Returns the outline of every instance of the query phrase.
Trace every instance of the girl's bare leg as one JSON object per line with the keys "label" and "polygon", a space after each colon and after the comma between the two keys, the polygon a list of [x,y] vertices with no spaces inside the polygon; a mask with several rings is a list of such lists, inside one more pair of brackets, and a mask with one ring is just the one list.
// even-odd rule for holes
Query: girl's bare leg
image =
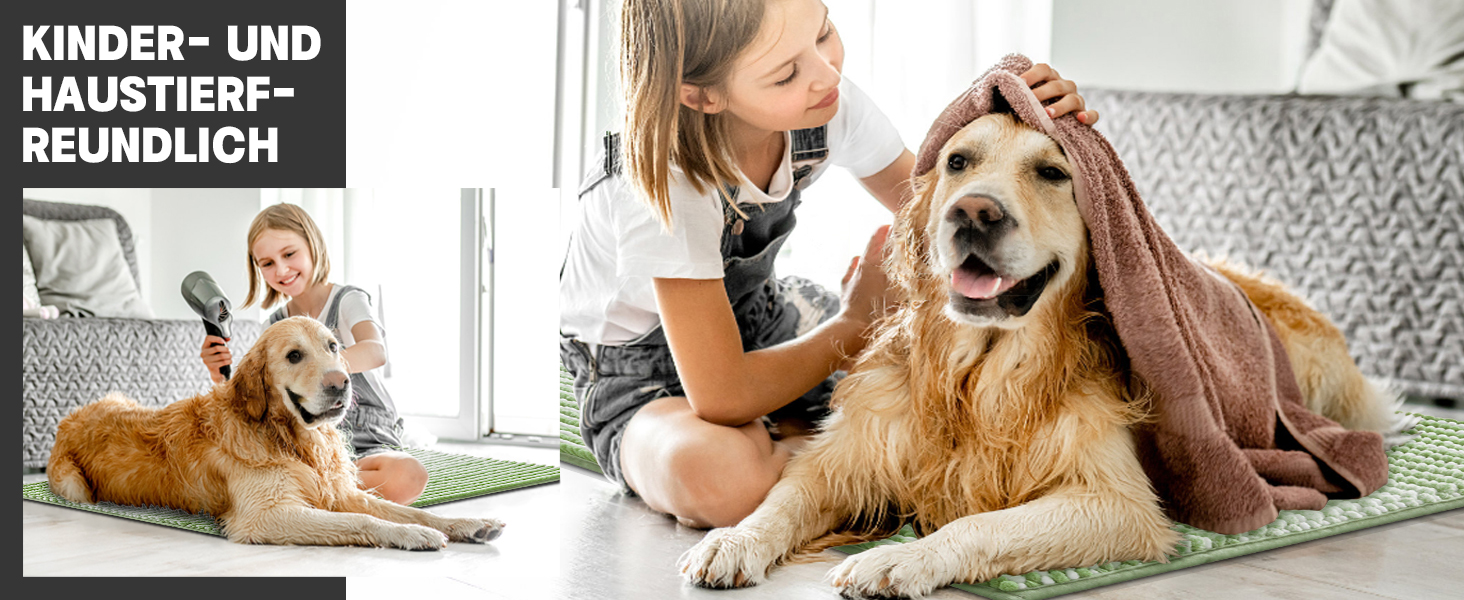
{"label": "girl's bare leg", "polygon": [[627,483],[652,509],[670,514],[686,525],[699,528],[732,526],[754,511],[776,482],[794,450],[801,447],[805,438],[795,437],[774,441],[760,420],[737,427],[721,426],[697,418],[685,397],[668,397],[653,401],[638,411],[628,424],[621,443],[621,468]]}
{"label": "girl's bare leg", "polygon": [[425,488],[428,478],[428,474],[424,466],[409,454],[394,451],[375,454],[361,458],[356,462],[362,489],[376,493],[384,499],[403,505],[409,505],[421,495]]}

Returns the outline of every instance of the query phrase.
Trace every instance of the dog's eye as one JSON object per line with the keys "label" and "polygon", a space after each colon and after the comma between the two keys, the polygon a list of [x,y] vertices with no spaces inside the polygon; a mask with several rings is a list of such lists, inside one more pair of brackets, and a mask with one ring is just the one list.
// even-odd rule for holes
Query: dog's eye
{"label": "dog's eye", "polygon": [[287,354],[287,359],[290,363],[295,364],[299,363],[303,358],[303,354],[297,350],[293,350]]}
{"label": "dog's eye", "polygon": [[1062,181],[1068,179],[1068,175],[1061,170],[1055,167],[1048,166],[1046,167],[1042,167],[1037,170],[1037,173],[1043,178],[1050,181]]}
{"label": "dog's eye", "polygon": [[331,353],[336,353],[338,349],[338,346],[336,342],[331,342],[329,345],[329,349]]}
{"label": "dog's eye", "polygon": [[952,154],[948,160],[948,168],[954,171],[959,171],[964,169],[967,165],[968,161],[962,154]]}

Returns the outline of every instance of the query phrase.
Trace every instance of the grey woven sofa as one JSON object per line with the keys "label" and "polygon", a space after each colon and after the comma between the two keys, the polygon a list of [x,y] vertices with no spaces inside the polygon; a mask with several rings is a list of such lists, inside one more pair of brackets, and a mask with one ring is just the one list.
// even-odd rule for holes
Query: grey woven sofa
{"label": "grey woven sofa", "polygon": [[[49,457],[57,423],[74,409],[113,391],[121,392],[147,406],[160,406],[209,389],[209,379],[197,353],[205,331],[199,320],[63,318],[52,320],[24,318],[22,339],[23,427],[23,469],[43,469]],[[23,214],[51,220],[114,219],[134,281],[139,281],[132,236],[123,217],[109,208],[23,200]],[[231,349],[239,356],[259,337],[260,324],[250,321],[236,321]]]}
{"label": "grey woven sofa", "polygon": [[1264,271],[1298,291],[1342,329],[1364,374],[1390,382],[1397,391],[1416,396],[1464,400],[1464,105],[1399,99],[1286,95],[1236,96],[1085,90],[1086,103],[1103,114],[1098,125],[1120,154],[1153,215],[1182,248],[1230,259]]}

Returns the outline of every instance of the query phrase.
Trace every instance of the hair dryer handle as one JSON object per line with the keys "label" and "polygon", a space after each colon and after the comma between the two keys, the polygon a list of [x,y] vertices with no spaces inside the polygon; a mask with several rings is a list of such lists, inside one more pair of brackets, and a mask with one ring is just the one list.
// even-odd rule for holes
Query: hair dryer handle
{"label": "hair dryer handle", "polygon": [[[205,320],[204,323],[207,335],[228,339],[222,329],[213,323]],[[228,365],[223,365],[219,370],[222,376],[227,380],[231,377],[231,367]],[[215,343],[214,346],[222,345]]]}

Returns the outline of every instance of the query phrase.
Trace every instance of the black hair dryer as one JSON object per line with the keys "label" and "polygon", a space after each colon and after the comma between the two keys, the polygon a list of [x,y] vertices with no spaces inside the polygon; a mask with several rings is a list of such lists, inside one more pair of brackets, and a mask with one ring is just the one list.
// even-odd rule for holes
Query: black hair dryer
{"label": "black hair dryer", "polygon": [[[184,278],[182,285],[181,292],[191,309],[202,318],[208,335],[218,336],[226,340],[231,339],[231,304],[219,286],[205,271],[195,271]],[[231,376],[230,366],[224,366],[219,370],[226,380]]]}

